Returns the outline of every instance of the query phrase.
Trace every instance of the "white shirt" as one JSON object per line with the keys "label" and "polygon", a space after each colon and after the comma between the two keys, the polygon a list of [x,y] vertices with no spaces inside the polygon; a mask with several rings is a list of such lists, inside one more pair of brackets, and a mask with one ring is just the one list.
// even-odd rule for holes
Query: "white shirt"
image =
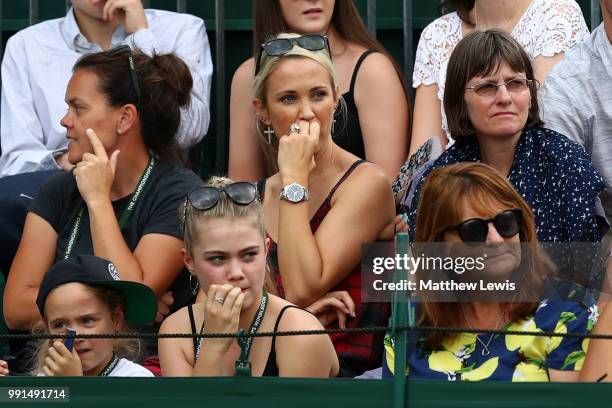
{"label": "white shirt", "polygon": [[[109,373],[108,377],[154,377],[153,373],[144,367],[131,361],[124,358],[120,358],[118,362],[116,367]],[[38,376],[46,376],[42,371],[35,374]]]}
{"label": "white shirt", "polygon": [[[0,177],[28,172],[60,168],[52,155],[67,151],[66,130],[59,124],[67,109],[64,97],[74,64],[82,55],[103,50],[96,44],[90,43],[80,31],[71,8],[65,17],[40,23],[20,31],[8,40],[2,64],[2,87],[0,141],[2,152],[0,159]],[[134,45],[150,56],[154,49],[158,54],[175,53],[185,61],[190,68],[193,79],[190,106],[181,109],[181,120],[177,136],[178,145],[186,149],[198,143],[207,132],[210,120],[209,105],[212,65],[208,40],[203,20],[192,15],[156,10],[145,10],[149,28],[127,35],[123,27],[117,28],[112,37],[112,47],[123,44]]]}
{"label": "white shirt", "polygon": [[582,145],[592,157],[593,163],[604,179],[607,189],[600,195],[609,221],[612,221],[612,44],[608,38],[603,23],[593,31],[589,40],[583,42],[568,52],[563,60],[553,67],[545,81],[540,93],[542,112],[545,126],[561,133]]}
{"label": "white shirt", "polygon": [[[539,56],[550,57],[562,52],[566,52],[575,45],[589,37],[589,33],[580,8],[575,0],[532,0],[528,8],[520,18],[511,33],[512,37],[520,43],[532,60]],[[453,141],[448,128],[443,102],[447,68],[450,57],[455,47],[463,37],[462,21],[456,12],[452,12],[433,21],[423,30],[418,44],[415,61],[413,77],[413,87],[417,88],[421,85],[438,84],[438,98],[441,104],[441,113],[442,127],[449,141],[447,148],[451,145]]]}
{"label": "white shirt", "polygon": [[144,367],[131,361],[121,357],[116,367],[109,373],[109,377],[154,377],[153,373]]}

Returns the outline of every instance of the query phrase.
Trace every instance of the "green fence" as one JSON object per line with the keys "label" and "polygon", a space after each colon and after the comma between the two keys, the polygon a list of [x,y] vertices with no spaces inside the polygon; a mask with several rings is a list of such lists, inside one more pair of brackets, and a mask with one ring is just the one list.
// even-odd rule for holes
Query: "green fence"
{"label": "green fence", "polygon": [[[143,0],[145,7],[189,13],[200,17],[205,20],[212,51],[214,70],[211,104],[212,122],[207,136],[198,148],[194,149],[192,157],[197,170],[203,176],[213,173],[225,173],[227,165],[228,139],[229,92],[232,75],[235,69],[252,54],[252,0]],[[364,18],[370,31],[377,37],[396,59],[402,67],[407,78],[411,78],[414,54],[421,30],[438,15],[439,0],[355,0],[361,14]],[[0,0],[0,42],[3,51],[7,39],[18,30],[41,21],[64,16],[70,4],[69,0]],[[601,19],[598,0],[578,0],[588,25],[595,27]]]}
{"label": "green fence", "polygon": [[[392,381],[381,380],[256,378],[237,377],[219,378],[42,378],[7,377],[0,380],[0,407],[55,407],[144,407],[151,408],[186,407],[240,407],[345,408],[393,407]],[[612,400],[612,384],[579,383],[573,384],[551,383],[463,382],[459,383],[432,381],[408,381],[405,390],[407,397],[406,406],[412,408],[458,408],[462,407],[477,408],[544,408],[609,407]],[[24,402],[7,403],[7,390],[20,390],[24,387],[34,387],[46,389],[53,387],[66,387],[70,402]]]}

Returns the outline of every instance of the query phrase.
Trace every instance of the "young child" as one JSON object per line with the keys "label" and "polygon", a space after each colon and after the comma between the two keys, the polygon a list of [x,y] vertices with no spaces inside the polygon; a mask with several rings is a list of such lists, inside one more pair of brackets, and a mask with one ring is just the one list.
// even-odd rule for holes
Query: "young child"
{"label": "young child", "polygon": [[[240,328],[250,333],[280,331],[319,330],[324,328],[314,315],[264,290],[267,251],[270,243],[264,232],[263,215],[254,184],[244,182],[235,183],[225,178],[213,178],[208,186],[203,186],[189,193],[184,208],[185,247],[182,251],[185,264],[206,295],[204,301],[182,309],[167,318],[161,326],[160,333],[236,333]],[[338,360],[332,343],[328,335],[308,335],[304,336],[254,337],[249,348],[248,359],[252,362],[252,376],[335,377],[338,372]],[[163,376],[232,376],[235,371],[235,362],[240,356],[240,348],[235,338],[177,339],[159,339],[158,349]]]}
{"label": "young child", "polygon": [[[59,262],[49,269],[45,275],[41,284],[36,303],[43,318],[43,323],[47,332],[53,334],[65,334],[72,328],[77,334],[103,334],[124,331],[127,324],[136,326],[150,323],[155,317],[157,304],[155,295],[151,289],[140,283],[119,280],[119,274],[113,263],[98,257],[87,255],[80,255]],[[143,367],[129,360],[138,352],[139,341],[127,341],[123,339],[97,338],[75,338],[71,351],[65,346],[66,340],[46,341],[39,351],[37,373],[46,376],[100,376],[153,377],[152,373]]]}

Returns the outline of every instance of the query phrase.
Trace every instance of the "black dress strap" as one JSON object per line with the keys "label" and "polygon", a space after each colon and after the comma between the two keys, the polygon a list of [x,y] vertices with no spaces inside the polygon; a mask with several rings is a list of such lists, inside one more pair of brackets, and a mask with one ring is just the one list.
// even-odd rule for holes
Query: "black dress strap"
{"label": "black dress strap", "polygon": [[[188,307],[188,311],[192,333],[195,334],[196,332],[195,320],[193,310],[193,305],[189,303]],[[194,347],[194,354],[197,349],[197,339],[193,336],[192,339]]]}
{"label": "black dress strap", "polygon": [[[276,339],[276,335],[273,335],[271,347],[268,359],[262,376],[273,377],[277,377],[279,373],[278,368],[276,361],[275,343]],[[304,309],[294,305],[286,305],[280,311],[274,326],[274,332],[277,332],[280,321],[285,311],[290,308],[296,308],[302,310]]]}
{"label": "black dress strap", "polygon": [[358,60],[356,64],[352,75],[351,80],[349,91],[352,95],[354,93],[354,89],[355,85],[356,77],[361,66],[365,58],[369,55],[376,52],[377,51],[373,49],[369,49],[362,53]]}
{"label": "black dress strap", "polygon": [[354,170],[355,168],[361,164],[366,162],[366,160],[361,159],[356,161],[347,169],[347,170],[344,174],[335,185],[332,189],[328,195],[327,200],[331,200],[331,199],[339,186],[347,179]]}

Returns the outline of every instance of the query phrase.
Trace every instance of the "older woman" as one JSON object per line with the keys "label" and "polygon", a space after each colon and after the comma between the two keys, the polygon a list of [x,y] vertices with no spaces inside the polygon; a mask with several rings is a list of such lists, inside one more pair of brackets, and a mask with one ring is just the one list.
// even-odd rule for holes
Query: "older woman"
{"label": "older woman", "polygon": [[[597,319],[598,310],[590,294],[575,284],[554,279],[554,267],[538,245],[534,216],[529,206],[508,181],[490,166],[479,163],[462,163],[434,170],[423,185],[416,235],[417,242],[426,243],[442,242],[489,255],[485,261],[485,274],[490,280],[518,282],[514,289],[507,288],[497,300],[478,291],[453,291],[462,303],[444,302],[426,292],[418,305],[418,325],[423,326],[512,330],[535,332],[584,333],[591,331]],[[423,332],[408,356],[409,377],[451,380],[576,381],[583,363],[588,342],[578,337],[551,337],[439,332]],[[386,351],[385,371],[388,376],[394,369],[394,348],[391,338],[385,340]],[[456,269],[450,271],[449,278],[456,282],[468,281],[474,274]],[[427,278],[418,271],[419,280]]]}
{"label": "older woman", "polygon": [[[265,215],[265,228],[272,241],[270,252],[271,273],[278,295],[297,305],[306,306],[332,290],[347,290],[357,305],[355,316],[347,321],[347,327],[386,324],[387,307],[373,303],[361,303],[360,270],[361,244],[379,239],[392,239],[393,231],[386,228],[394,219],[394,204],[389,180],[378,166],[364,161],[336,145],[331,135],[334,112],[339,102],[339,91],[336,73],[331,61],[326,36],[283,34],[265,44],[260,55],[253,87],[255,108],[269,135],[279,140],[278,173],[258,184]],[[375,366],[382,350],[377,348],[377,339],[373,334],[332,335],[341,366],[341,375],[353,375]]]}
{"label": "older woman", "polygon": [[[538,239],[543,242],[598,242],[602,237],[596,213],[596,201],[598,194],[604,187],[603,181],[594,168],[589,157],[580,146],[558,133],[542,127],[537,97],[537,82],[528,56],[519,44],[508,34],[499,29],[469,34],[456,47],[449,61],[444,100],[444,105],[451,135],[457,141],[422,173],[455,163],[480,161],[489,164],[510,181],[531,207],[535,217]],[[414,236],[417,220],[417,208],[423,176],[405,201],[411,209],[409,215],[410,232]]]}

